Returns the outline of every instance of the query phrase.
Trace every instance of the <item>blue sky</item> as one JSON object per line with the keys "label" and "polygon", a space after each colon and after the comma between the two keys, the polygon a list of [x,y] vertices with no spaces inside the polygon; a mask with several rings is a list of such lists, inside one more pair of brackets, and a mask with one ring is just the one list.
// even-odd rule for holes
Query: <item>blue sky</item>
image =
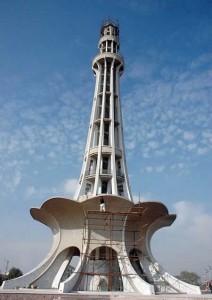
{"label": "blue sky", "polygon": [[95,80],[91,68],[92,60],[98,52],[97,47],[101,22],[110,16],[118,20],[120,25],[121,53],[125,59],[125,72],[121,79],[121,94],[127,162],[131,188],[136,202],[139,198],[144,201],[158,201],[164,203],[171,213],[176,213],[178,217],[171,227],[160,230],[153,238],[152,244],[154,257],[173,275],[179,274],[182,270],[194,271],[202,276],[208,265],[212,264],[212,181],[211,177],[212,163],[212,98],[212,42],[212,5],[210,1],[203,0],[183,1],[136,0],[104,1],[100,0],[8,1],[0,0],[0,178],[1,202],[0,217],[2,228],[0,235],[0,270],[4,271],[8,259],[10,267],[15,266],[20,268],[25,272],[33,268],[44,258],[51,244],[51,233],[48,228],[32,219],[29,213],[30,207],[39,207],[47,198],[60,195],[72,198],[79,176],[86,139],[94,89]]}

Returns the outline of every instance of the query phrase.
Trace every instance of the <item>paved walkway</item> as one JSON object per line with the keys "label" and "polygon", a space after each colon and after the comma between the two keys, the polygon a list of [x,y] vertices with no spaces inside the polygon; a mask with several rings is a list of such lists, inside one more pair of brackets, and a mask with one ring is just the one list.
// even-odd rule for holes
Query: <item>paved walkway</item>
{"label": "paved walkway", "polygon": [[0,300],[76,300],[83,300],[87,299],[96,300],[140,300],[138,299],[145,300],[203,300],[207,300],[212,299],[212,294],[195,295],[175,294],[165,294],[149,296],[129,293],[117,292],[81,292],[65,294],[59,294],[57,290],[41,290],[23,289],[18,290],[0,290]]}

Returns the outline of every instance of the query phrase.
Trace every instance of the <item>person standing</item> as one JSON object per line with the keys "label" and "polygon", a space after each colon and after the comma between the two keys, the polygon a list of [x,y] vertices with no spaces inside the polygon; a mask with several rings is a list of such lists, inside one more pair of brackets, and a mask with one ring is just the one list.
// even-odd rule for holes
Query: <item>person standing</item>
{"label": "person standing", "polygon": [[103,197],[101,197],[100,200],[100,211],[105,211],[105,203]]}

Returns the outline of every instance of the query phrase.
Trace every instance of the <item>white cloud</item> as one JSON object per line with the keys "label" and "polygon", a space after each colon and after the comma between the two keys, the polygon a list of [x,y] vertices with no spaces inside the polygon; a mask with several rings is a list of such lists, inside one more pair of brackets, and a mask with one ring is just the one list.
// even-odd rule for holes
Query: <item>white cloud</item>
{"label": "white cloud", "polygon": [[155,67],[151,62],[148,63],[144,61],[136,61],[138,62],[133,61],[133,63],[129,63],[130,69],[128,71],[127,76],[134,78],[141,78],[146,79],[150,77],[154,71]]}
{"label": "white cloud", "polygon": [[197,148],[197,144],[193,143],[189,144],[187,146],[188,151],[189,150],[193,150]]}
{"label": "white cloud", "polygon": [[149,173],[153,172],[153,167],[152,166],[148,166],[145,168],[147,173]]}
{"label": "white cloud", "polygon": [[165,170],[165,166],[163,165],[160,165],[156,166],[147,166],[146,165],[145,170],[147,173],[151,173],[155,172],[160,173],[164,171]]}
{"label": "white cloud", "polygon": [[212,53],[206,53],[204,54],[199,57],[195,59],[191,62],[191,68],[196,68],[203,65],[208,63],[211,62],[212,62]]}
{"label": "white cloud", "polygon": [[185,168],[186,166],[184,163],[180,162],[179,163],[171,165],[171,169],[173,170],[177,170],[177,169],[181,170]]}
{"label": "white cloud", "polygon": [[136,147],[136,142],[134,141],[128,141],[126,144],[126,149],[132,150],[133,149]]}
{"label": "white cloud", "polygon": [[[195,272],[201,276],[203,275],[204,269],[210,262],[212,247],[211,239],[212,235],[211,231],[212,225],[212,215],[209,211],[205,211],[201,204],[188,201],[179,201],[174,204],[174,208],[177,218],[170,228],[165,228],[155,234],[152,243],[152,248],[154,256],[158,261],[166,270],[174,275],[180,274],[181,271],[186,270]],[[172,273],[174,269],[174,273]]]}
{"label": "white cloud", "polygon": [[161,165],[160,166],[156,166],[155,168],[156,172],[160,172],[159,173],[164,171],[165,167],[166,166]]}
{"label": "white cloud", "polygon": [[49,151],[48,157],[49,157],[53,159],[57,157],[56,153],[52,151],[50,153]]}
{"label": "white cloud", "polygon": [[20,171],[16,171],[13,178],[13,186],[15,187],[19,185],[21,181],[22,177],[22,175]]}
{"label": "white cloud", "polygon": [[33,186],[29,186],[26,190],[26,195],[27,197],[31,197],[35,195],[36,193],[35,187]]}
{"label": "white cloud", "polygon": [[6,177],[2,177],[2,182],[3,184],[8,190],[13,191],[18,187],[21,182],[22,178],[22,174],[19,170],[15,170],[12,174],[6,174]]}
{"label": "white cloud", "polygon": [[194,132],[190,131],[185,131],[183,134],[183,138],[186,140],[192,140],[196,137],[195,136]]}
{"label": "white cloud", "polygon": [[176,203],[175,202],[174,206],[176,213],[178,217],[176,223],[181,226],[186,225],[189,220],[190,223],[189,216],[191,215],[195,218],[196,213],[197,215],[197,211],[195,207],[191,205],[191,203],[184,201],[180,201]]}
{"label": "white cloud", "polygon": [[161,149],[162,150],[156,150],[155,153],[156,156],[164,156],[165,154],[165,150]]}
{"label": "white cloud", "polygon": [[158,142],[151,140],[153,141],[150,141],[147,143],[148,147],[152,148],[150,149],[154,149],[158,148],[159,145]]}
{"label": "white cloud", "polygon": [[[203,67],[195,71],[187,64],[184,68],[178,69],[169,69],[170,74],[169,78],[160,77],[154,78],[154,74],[150,72],[151,76],[151,80],[146,84],[142,74],[134,72],[134,76],[131,80],[135,82],[132,86],[130,92],[124,96],[123,103],[125,138],[130,143],[127,149],[131,160],[134,157],[139,146],[142,157],[148,163],[148,158],[167,157],[167,161],[175,162],[175,171],[182,170],[180,163],[187,164],[188,171],[192,164],[198,162],[200,156],[206,155],[212,148],[211,119],[211,106],[210,102],[212,89],[211,90],[210,68],[206,63]],[[154,73],[159,71],[160,64],[155,64],[155,55],[142,53],[143,57],[137,58],[136,65],[142,65],[144,59],[148,61],[152,60],[152,66],[154,66]],[[197,57],[199,66],[203,65],[210,56]],[[147,165],[148,171],[152,172]]]}
{"label": "white cloud", "polygon": [[155,137],[156,133],[156,131],[155,130],[151,130],[151,131],[146,133],[146,137],[148,138],[152,138]]}
{"label": "white cloud", "polygon": [[[81,163],[81,158],[83,154],[86,139],[89,109],[89,105],[84,105],[84,100],[89,96],[92,100],[91,91],[87,92],[87,84],[83,85],[83,88],[71,87],[69,82],[68,87],[65,81],[61,82],[61,78],[58,77],[53,80],[47,79],[47,81],[40,83],[32,83],[23,94],[18,95],[14,92],[11,98],[2,101],[0,116],[0,145],[1,185],[8,190],[13,190],[20,185],[22,176],[26,178],[31,176],[32,170],[36,169],[45,177],[45,170],[57,165],[61,167],[65,159],[73,167]],[[25,85],[24,78],[20,84]],[[16,160],[14,167],[10,164]],[[23,161],[29,163],[27,167]],[[49,89],[49,81],[51,81],[51,86]]]}
{"label": "white cloud", "polygon": [[201,147],[199,148],[198,148],[196,152],[198,155],[202,155],[206,154],[209,150],[209,148],[205,147]]}
{"label": "white cloud", "polygon": [[68,198],[73,197],[73,196],[75,192],[78,181],[77,179],[70,178],[62,182],[59,183],[55,186],[38,187],[32,186],[28,186],[25,191],[25,194],[28,200],[38,201],[38,199],[45,199],[57,196],[68,197]]}
{"label": "white cloud", "polygon": [[69,178],[71,179],[67,179],[64,184],[64,191],[65,195],[66,195],[70,196],[68,197],[73,196],[74,192],[75,193],[78,181],[79,180],[75,179]]}
{"label": "white cloud", "polygon": [[177,226],[178,230],[182,230],[184,235],[186,235],[189,240],[192,241],[193,239],[193,243],[205,242],[208,243],[208,238],[212,236],[211,230],[212,226],[212,216],[209,212],[205,212],[202,207],[201,204],[198,204],[186,201],[180,201],[176,203],[175,202],[174,208],[175,207],[178,218],[177,218],[175,226]]}
{"label": "white cloud", "polygon": [[202,136],[203,134],[203,137],[211,139],[212,137],[212,132],[208,131],[203,131]]}

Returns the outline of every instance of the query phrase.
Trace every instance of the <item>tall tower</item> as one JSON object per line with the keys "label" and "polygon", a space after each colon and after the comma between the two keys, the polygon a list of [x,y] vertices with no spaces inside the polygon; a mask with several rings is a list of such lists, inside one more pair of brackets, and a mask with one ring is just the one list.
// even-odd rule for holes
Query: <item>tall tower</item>
{"label": "tall tower", "polygon": [[[36,286],[42,289],[53,289],[57,293],[79,291],[105,291],[112,291],[152,295],[156,293],[178,293],[201,294],[199,287],[181,281],[169,274],[155,259],[151,250],[151,238],[157,230],[163,227],[170,226],[177,216],[169,213],[165,205],[158,202],[145,202],[134,204],[132,200],[129,185],[125,158],[121,112],[119,80],[124,70],[123,58],[118,54],[119,48],[119,25],[109,19],[101,28],[101,37],[99,43],[99,53],[95,58],[92,65],[96,78],[96,84],[88,136],[80,179],[74,200],[61,197],[54,197],[46,200],[40,208],[31,208],[30,213],[34,219],[46,225],[51,229],[53,236],[52,248],[42,262],[30,272],[18,278],[5,281],[0,289],[13,289],[20,287]],[[77,264],[75,258],[79,257]],[[104,204],[106,209],[101,209]],[[76,263],[76,269],[72,268]]]}
{"label": "tall tower", "polygon": [[101,35],[98,46],[99,52],[93,61],[92,66],[96,79],[93,103],[85,152],[83,162],[80,178],[74,198],[82,201],[97,195],[105,194],[109,194],[122,196],[127,199],[132,200],[127,171],[124,146],[122,118],[120,96],[120,77],[123,73],[124,69],[124,62],[123,58],[119,53],[120,46],[119,39],[119,27],[117,23],[109,19],[102,24],[101,29]]}

